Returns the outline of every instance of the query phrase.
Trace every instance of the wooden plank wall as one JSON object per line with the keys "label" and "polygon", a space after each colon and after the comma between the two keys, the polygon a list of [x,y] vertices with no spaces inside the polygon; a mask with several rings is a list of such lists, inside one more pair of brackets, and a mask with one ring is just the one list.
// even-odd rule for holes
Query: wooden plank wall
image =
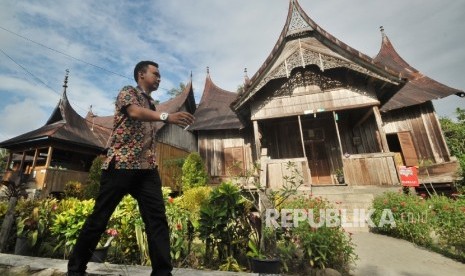
{"label": "wooden plank wall", "polygon": [[176,181],[176,177],[180,172],[175,168],[177,167],[168,166],[169,161],[175,159],[184,158],[190,153],[184,149],[180,149],[170,145],[159,142],[158,141],[156,151],[157,149],[157,160],[158,168],[163,186],[170,187],[173,191],[177,191],[178,189]]}
{"label": "wooden plank wall", "polygon": [[241,131],[237,130],[205,131],[199,131],[198,138],[198,144],[199,152],[206,165],[209,175],[213,178],[217,177],[222,178],[227,177],[227,172],[225,164],[225,157],[224,152],[225,148],[233,148],[242,147],[243,151],[244,161],[246,170],[249,170],[253,168],[252,146],[253,144],[251,141],[253,140],[249,130]]}
{"label": "wooden plank wall", "polygon": [[266,187],[273,189],[281,189],[284,185],[288,185],[291,183],[286,183],[285,176],[292,176],[293,174],[288,167],[288,162],[291,162],[295,164],[295,168],[298,173],[298,175],[293,175],[297,177],[299,175],[304,179],[303,180],[304,185],[310,186],[311,182],[311,176],[309,168],[307,158],[290,158],[288,159],[264,159],[262,165],[261,163],[261,168],[265,168],[266,172],[262,175],[266,175]]}
{"label": "wooden plank wall", "polygon": [[60,192],[64,191],[65,185],[70,181],[77,181],[83,184],[87,183],[88,176],[88,172],[77,171],[69,170],[63,170],[48,168],[46,171],[44,182],[44,186],[42,192],[43,195],[47,195],[52,192]]}
{"label": "wooden plank wall", "polygon": [[317,93],[312,93],[308,94],[277,97],[272,99],[267,99],[266,102],[262,102],[258,101],[252,104],[252,120],[256,120],[268,118],[273,118],[285,116],[300,115],[304,114],[304,111],[311,110],[317,111],[318,109],[328,111],[341,109],[342,108],[352,108],[364,106],[370,106],[378,104],[379,102],[369,97],[347,89],[342,88],[335,90]]}
{"label": "wooden plank wall", "polygon": [[197,140],[195,136],[192,132],[185,130],[177,125],[167,124],[157,133],[157,141],[165,144],[173,146],[180,149],[183,149],[189,152],[193,152],[197,151]]}
{"label": "wooden plank wall", "polygon": [[358,154],[343,158],[344,170],[345,182],[350,185],[397,185],[400,183],[395,163],[395,153],[373,153],[371,154]]}
{"label": "wooden plank wall", "polygon": [[[339,118],[338,124],[341,138],[341,142],[344,153],[355,154],[372,153],[381,152],[381,149],[378,140],[377,136],[378,130],[373,114],[361,124],[357,127],[353,127],[354,122],[351,118],[350,111],[341,111],[343,112],[338,112]],[[361,142],[358,144],[353,142],[355,137]]]}
{"label": "wooden plank wall", "polygon": [[414,140],[414,141],[419,160],[430,160],[436,163],[447,162],[451,160],[441,129],[431,102],[428,102],[423,104],[392,111],[382,114],[383,122],[385,123],[384,128],[386,134],[395,133],[405,131],[410,131]]}

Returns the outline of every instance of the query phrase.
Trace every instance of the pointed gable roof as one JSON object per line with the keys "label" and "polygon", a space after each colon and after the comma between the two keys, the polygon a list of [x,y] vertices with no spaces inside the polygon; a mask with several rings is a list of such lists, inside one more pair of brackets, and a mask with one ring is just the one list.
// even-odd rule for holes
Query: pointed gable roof
{"label": "pointed gable roof", "polygon": [[237,93],[227,91],[215,85],[211,79],[209,72],[207,72],[204,89],[199,105],[194,115],[196,119],[194,123],[188,128],[191,130],[214,130],[237,129],[243,128],[242,124],[237,116],[230,107],[231,104],[237,96]]}
{"label": "pointed gable roof", "polygon": [[402,76],[407,78],[408,82],[391,98],[379,109],[384,112],[395,109],[423,103],[428,101],[445,97],[453,94],[462,93],[464,91],[449,87],[426,76],[410,65],[399,55],[385,33],[383,28],[381,26],[382,42],[380,50],[374,60],[376,64],[393,68],[402,74]]}
{"label": "pointed gable roof", "polygon": [[289,77],[290,73],[294,68],[315,65],[322,71],[334,68],[346,68],[396,85],[403,82],[398,72],[387,67],[381,67],[374,62],[372,58],[354,49],[336,38],[323,29],[310,18],[302,9],[297,0],[290,0],[287,19],[278,40],[266,60],[251,79],[245,93],[240,96],[234,103],[234,108],[237,109],[245,103],[267,83],[271,80],[284,77]]}
{"label": "pointed gable roof", "polygon": [[91,147],[98,149],[103,147],[104,141],[90,130],[85,119],[80,116],[71,106],[68,100],[66,91],[67,85],[68,75],[66,74],[63,88],[64,86],[62,97],[44,126],[37,129],[7,140],[0,143],[0,147],[4,148],[8,148],[22,144],[25,144],[40,140],[57,140],[68,143]]}

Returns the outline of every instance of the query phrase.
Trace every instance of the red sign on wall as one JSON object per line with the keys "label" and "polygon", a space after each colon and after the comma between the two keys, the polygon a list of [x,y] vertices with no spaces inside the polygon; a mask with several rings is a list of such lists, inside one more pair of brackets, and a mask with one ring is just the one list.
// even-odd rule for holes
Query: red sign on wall
{"label": "red sign on wall", "polygon": [[408,166],[410,167],[404,166],[399,166],[399,170],[400,180],[402,185],[408,187],[417,187],[419,186],[419,182],[417,172],[417,168],[413,166]]}

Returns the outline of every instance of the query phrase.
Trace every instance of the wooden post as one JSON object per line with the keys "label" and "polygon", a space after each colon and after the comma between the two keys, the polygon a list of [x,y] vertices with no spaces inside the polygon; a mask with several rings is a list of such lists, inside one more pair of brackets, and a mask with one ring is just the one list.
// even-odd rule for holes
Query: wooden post
{"label": "wooden post", "polygon": [[304,157],[308,157],[306,156],[305,143],[304,145],[303,131],[301,122],[301,118],[299,114],[298,116],[298,121],[299,125],[300,135],[302,146]]}
{"label": "wooden post", "polygon": [[379,131],[379,135],[381,140],[381,146],[382,152],[389,152],[389,147],[387,141],[386,135],[382,125],[382,121],[380,112],[378,106],[373,106],[373,112],[375,116],[376,123]]}
{"label": "wooden post", "polygon": [[267,162],[268,158],[267,153],[267,149],[265,148],[263,148],[261,152],[260,159],[260,187],[262,188],[266,188],[267,186]]}
{"label": "wooden post", "polygon": [[47,170],[50,165],[51,163],[51,160],[53,152],[53,148],[50,146],[48,150],[48,151],[46,162],[45,167]]}
{"label": "wooden post", "polygon": [[10,170],[10,166],[13,158],[13,153],[10,151],[9,153],[7,162],[5,170],[8,171],[6,170]]}
{"label": "wooden post", "polygon": [[261,156],[261,150],[260,133],[258,127],[258,123],[255,119],[253,122],[254,133],[255,145],[255,152],[256,160],[260,160]]}
{"label": "wooden post", "polygon": [[39,153],[39,148],[38,150],[36,147],[35,152],[32,165],[31,168],[31,172],[33,171],[36,165]]}
{"label": "wooden post", "polygon": [[343,154],[342,144],[340,136],[340,133],[338,128],[338,124],[336,118],[336,113],[337,112],[333,111],[333,118],[336,130],[339,146],[340,150],[341,158],[343,157],[344,153]]}
{"label": "wooden post", "polygon": [[23,153],[19,168],[19,170],[18,170],[20,173],[21,175],[23,170],[24,164],[24,163],[26,155],[26,151],[23,151]]}

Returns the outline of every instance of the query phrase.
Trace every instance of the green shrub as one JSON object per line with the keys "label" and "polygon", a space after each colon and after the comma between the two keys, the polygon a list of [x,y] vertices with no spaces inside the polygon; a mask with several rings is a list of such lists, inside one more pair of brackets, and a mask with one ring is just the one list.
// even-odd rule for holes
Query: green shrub
{"label": "green shrub", "polygon": [[[308,267],[315,268],[332,268],[346,273],[358,257],[355,253],[355,246],[352,241],[351,234],[347,234],[341,225],[333,226],[329,226],[323,223],[317,227],[309,223],[309,219],[301,222],[295,227],[288,227],[279,229],[277,245],[280,256],[283,261],[285,269],[289,272],[296,273],[308,273]],[[314,214],[313,221],[318,224],[320,220],[320,210],[334,209],[328,202],[320,197],[310,199],[301,197],[298,197],[283,203],[283,209],[300,210],[305,210]],[[339,221],[341,220],[339,215]]]}
{"label": "green shrub", "polygon": [[101,167],[105,158],[104,156],[97,156],[93,161],[89,171],[88,179],[83,191],[83,197],[86,199],[97,198],[100,187],[100,182],[102,171]]}
{"label": "green shrub", "polygon": [[421,197],[416,195],[391,192],[387,192],[382,196],[374,198],[373,205],[375,211],[372,217],[374,222],[379,222],[383,214],[383,209],[391,210],[395,222],[395,226],[391,226],[390,224],[386,224],[382,227],[379,227],[373,230],[383,233],[387,233],[393,236],[408,240],[416,244],[426,246],[430,245],[432,241],[431,236],[432,224],[427,222],[428,210],[425,200]]}
{"label": "green shrub", "polygon": [[206,202],[207,202],[212,189],[207,186],[202,186],[200,187],[195,187],[185,191],[181,196],[175,199],[175,201],[179,206],[181,208],[185,210],[189,211],[189,218],[197,229],[198,224],[198,220],[200,216],[200,207]]}
{"label": "green shrub", "polygon": [[76,181],[69,181],[65,184],[64,193],[66,198],[73,198],[82,199],[83,197],[84,188],[82,184],[80,182]]}
{"label": "green shrub", "polygon": [[229,183],[222,183],[216,188],[212,190],[207,202],[201,206],[200,210],[199,229],[199,237],[205,244],[205,256],[204,260],[206,265],[215,268],[220,264],[224,264],[228,259],[228,257],[232,257],[239,262],[239,264],[245,265],[246,261],[245,257],[249,238],[251,231],[248,221],[248,216],[250,212],[251,204],[241,193],[239,189],[236,185]]}
{"label": "green shrub", "polygon": [[193,152],[188,155],[182,167],[182,190],[185,191],[193,187],[204,186],[208,183],[208,175],[206,171],[205,166],[198,152]]}
{"label": "green shrub", "polygon": [[57,244],[54,250],[61,250],[64,256],[67,257],[71,251],[76,242],[81,229],[87,217],[92,212],[94,204],[94,200],[87,200],[81,201],[76,198],[68,198],[59,202],[58,207],[59,212],[55,217],[50,227],[51,233],[57,238]]}

